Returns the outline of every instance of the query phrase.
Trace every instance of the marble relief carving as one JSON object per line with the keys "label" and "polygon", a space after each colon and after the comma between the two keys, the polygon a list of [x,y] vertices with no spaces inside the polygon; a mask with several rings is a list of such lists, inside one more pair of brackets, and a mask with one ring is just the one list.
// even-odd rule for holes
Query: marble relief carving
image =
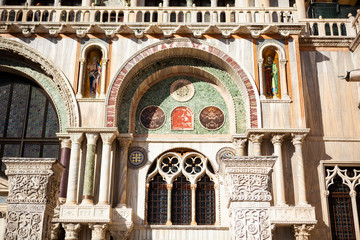
{"label": "marble relief carving", "polygon": [[170,89],[170,93],[171,95],[176,101],[183,102],[190,100],[194,95],[195,91],[194,86],[189,80],[183,79],[181,79],[176,81],[171,85]]}
{"label": "marble relief carving", "polygon": [[181,106],[174,109],[171,115],[171,130],[193,130],[194,128],[194,118],[192,110],[190,108],[183,106]]}
{"label": "marble relief carving", "polygon": [[141,113],[140,116],[140,121],[143,126],[148,129],[153,130],[160,128],[164,124],[165,120],[165,114],[163,110],[160,107],[156,106],[149,106],[145,108],[144,108]]}
{"label": "marble relief carving", "polygon": [[202,125],[206,128],[210,130],[216,130],[220,128],[221,128],[224,123],[225,119],[224,114],[220,109],[214,106],[210,106],[205,108],[201,111],[199,118]]}

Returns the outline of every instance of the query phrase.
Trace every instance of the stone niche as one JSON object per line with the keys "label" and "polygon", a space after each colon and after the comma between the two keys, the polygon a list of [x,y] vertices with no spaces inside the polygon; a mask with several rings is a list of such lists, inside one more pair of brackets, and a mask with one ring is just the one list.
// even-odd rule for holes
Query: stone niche
{"label": "stone niche", "polygon": [[5,173],[8,177],[9,194],[7,200],[7,208],[8,212],[7,219],[7,225],[5,235],[5,239],[17,239],[21,240],[30,239],[50,239],[51,229],[51,222],[58,199],[58,192],[61,178],[64,168],[55,159],[43,158],[3,158],[3,162],[6,166]]}

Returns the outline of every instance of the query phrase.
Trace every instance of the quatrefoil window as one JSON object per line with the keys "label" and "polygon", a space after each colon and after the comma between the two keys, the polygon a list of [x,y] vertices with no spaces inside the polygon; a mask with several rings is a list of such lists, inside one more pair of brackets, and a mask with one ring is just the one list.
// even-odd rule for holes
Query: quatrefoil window
{"label": "quatrefoil window", "polygon": [[203,168],[203,163],[201,158],[197,156],[191,156],[187,158],[186,159],[184,164],[186,165],[184,167],[186,171],[187,172],[191,174],[195,174],[200,173]]}
{"label": "quatrefoil window", "polygon": [[168,174],[172,174],[176,173],[179,169],[179,159],[173,156],[169,156],[169,157],[164,158],[161,163],[161,168],[164,173]]}

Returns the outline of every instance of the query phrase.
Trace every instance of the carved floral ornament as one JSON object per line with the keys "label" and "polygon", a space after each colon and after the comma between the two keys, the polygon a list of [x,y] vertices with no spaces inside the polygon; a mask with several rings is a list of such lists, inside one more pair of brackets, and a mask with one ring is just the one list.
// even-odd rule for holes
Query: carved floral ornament
{"label": "carved floral ornament", "polygon": [[183,79],[178,79],[180,80],[176,80],[171,86],[170,89],[170,93],[173,99],[177,100],[175,101],[184,102],[188,101],[194,96],[195,90],[194,86],[189,80]]}
{"label": "carved floral ornament", "polygon": [[150,182],[153,177],[158,173],[163,177],[167,184],[171,184],[181,173],[189,180],[191,184],[195,184],[199,178],[203,176],[206,173],[211,179],[217,183],[217,179],[214,173],[213,173],[207,168],[207,164],[209,160],[205,157],[195,152],[189,152],[182,156],[175,152],[168,152],[158,158],[156,163],[156,167],[153,172],[148,175],[147,182]]}

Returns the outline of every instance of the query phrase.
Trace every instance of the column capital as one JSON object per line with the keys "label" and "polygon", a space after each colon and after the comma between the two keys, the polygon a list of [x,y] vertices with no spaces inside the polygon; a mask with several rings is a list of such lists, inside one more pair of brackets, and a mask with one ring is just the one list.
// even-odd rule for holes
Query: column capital
{"label": "column capital", "polygon": [[249,136],[249,140],[253,143],[262,143],[263,138],[264,134],[252,134]]}
{"label": "column capital", "polygon": [[248,139],[244,138],[234,138],[233,140],[233,144],[234,144],[236,148],[244,148]]}
{"label": "column capital", "polygon": [[197,184],[191,184],[190,186],[191,190],[196,190],[197,186]]}
{"label": "column capital", "polygon": [[167,190],[171,190],[173,188],[173,184],[166,184],[166,186]]}
{"label": "column capital", "polygon": [[78,233],[79,233],[81,229],[81,225],[79,224],[68,223],[66,224],[63,223],[62,225],[65,231],[65,240],[78,240]]}
{"label": "column capital", "polygon": [[312,224],[295,224],[297,225],[292,225],[294,226],[295,236],[296,240],[307,240],[309,239],[310,233],[309,232],[316,226]]}
{"label": "column capital", "polygon": [[87,145],[88,144],[96,145],[97,140],[99,136],[99,134],[97,133],[85,133],[87,141]]}
{"label": "column capital", "polygon": [[111,145],[113,141],[116,137],[116,132],[111,132],[113,133],[100,133],[100,135],[104,145],[107,144],[107,145]]}
{"label": "column capital", "polygon": [[71,139],[69,138],[62,137],[60,138],[59,139],[61,143],[61,148],[71,148]]}
{"label": "column capital", "polygon": [[297,134],[293,133],[291,134],[292,138],[292,141],[293,145],[297,145],[299,144],[301,145],[307,134]]}
{"label": "column capital", "polygon": [[257,60],[257,62],[260,66],[261,64],[262,66],[264,59],[261,58]]}
{"label": "column capital", "polygon": [[92,235],[91,239],[94,240],[105,240],[106,238],[106,231],[108,228],[108,224],[97,224],[89,223],[89,227],[92,231]]}
{"label": "column capital", "polygon": [[271,140],[271,141],[273,145],[278,144],[282,144],[283,140],[284,140],[284,136],[286,135],[283,134],[273,134]]}
{"label": "column capital", "polygon": [[69,133],[70,138],[72,143],[75,143],[80,144],[83,139],[84,135],[83,137],[83,133]]}

